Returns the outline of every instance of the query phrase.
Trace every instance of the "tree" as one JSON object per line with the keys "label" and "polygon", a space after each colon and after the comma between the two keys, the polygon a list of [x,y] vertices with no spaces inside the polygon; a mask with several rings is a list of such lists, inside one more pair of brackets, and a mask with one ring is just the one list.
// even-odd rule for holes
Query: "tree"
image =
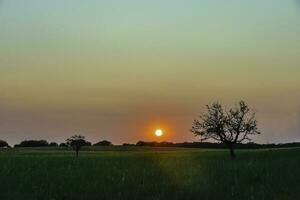
{"label": "tree", "polygon": [[91,146],[91,143],[86,141],[84,136],[79,135],[76,135],[72,136],[68,139],[66,141],[67,145],[73,148],[73,149],[76,153],[76,157],[78,157],[78,154],[80,150],[83,146]]}
{"label": "tree", "polygon": [[50,142],[49,145],[49,147],[58,147],[58,144],[55,142]]}
{"label": "tree", "polygon": [[112,146],[112,142],[106,140],[102,140],[104,141],[101,141],[97,143],[96,143],[92,146]]}
{"label": "tree", "polygon": [[135,144],[127,143],[123,143],[122,146],[135,146]]}
{"label": "tree", "polygon": [[60,142],[59,147],[67,147],[67,144],[65,143],[61,143]]}
{"label": "tree", "polygon": [[193,125],[191,130],[195,136],[200,136],[201,140],[202,141],[210,139],[223,143],[229,148],[230,152],[231,158],[235,158],[234,148],[235,144],[240,143],[244,141],[250,141],[252,140],[248,137],[252,135],[260,134],[257,127],[257,121],[255,118],[255,112],[250,110],[248,106],[244,101],[240,101],[237,106],[228,110],[228,111],[224,109],[222,105],[218,103],[214,103],[211,105],[207,105],[207,113],[200,115],[200,120],[194,120]]}
{"label": "tree", "polygon": [[0,148],[9,147],[8,143],[6,141],[0,140]]}

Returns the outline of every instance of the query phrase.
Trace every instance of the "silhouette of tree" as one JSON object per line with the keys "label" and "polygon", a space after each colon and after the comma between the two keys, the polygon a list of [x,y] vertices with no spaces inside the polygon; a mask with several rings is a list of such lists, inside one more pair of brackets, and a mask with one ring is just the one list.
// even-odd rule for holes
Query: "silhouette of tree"
{"label": "silhouette of tree", "polygon": [[122,146],[135,146],[135,144],[127,143],[123,143]]}
{"label": "silhouette of tree", "polygon": [[0,140],[0,148],[7,147],[9,147],[8,143],[6,141]]}
{"label": "silhouette of tree", "polygon": [[146,146],[147,142],[142,141],[138,141],[136,144],[136,146]]}
{"label": "silhouette of tree", "polygon": [[92,146],[112,146],[112,142],[106,140],[102,140],[104,141],[101,141],[97,143],[96,143]]}
{"label": "silhouette of tree", "polygon": [[73,148],[73,149],[76,153],[76,157],[78,157],[78,154],[80,150],[83,146],[91,146],[91,143],[86,141],[84,136],[79,135],[75,135],[73,136],[72,136],[66,140],[67,145]]}
{"label": "silhouette of tree", "polygon": [[194,120],[193,125],[191,130],[196,136],[200,136],[201,140],[202,141],[210,139],[223,143],[229,148],[231,157],[235,158],[234,148],[235,144],[240,143],[244,141],[251,141],[249,136],[252,135],[260,134],[257,127],[257,122],[255,118],[255,112],[251,111],[247,105],[244,101],[240,101],[237,107],[229,109],[229,111],[225,110],[222,105],[218,103],[214,103],[211,105],[207,105],[207,113],[200,115],[200,120]]}
{"label": "silhouette of tree", "polygon": [[61,143],[60,142],[59,147],[67,147],[67,144],[65,143]]}
{"label": "silhouette of tree", "polygon": [[55,142],[50,142],[49,145],[51,147],[58,147],[58,144]]}

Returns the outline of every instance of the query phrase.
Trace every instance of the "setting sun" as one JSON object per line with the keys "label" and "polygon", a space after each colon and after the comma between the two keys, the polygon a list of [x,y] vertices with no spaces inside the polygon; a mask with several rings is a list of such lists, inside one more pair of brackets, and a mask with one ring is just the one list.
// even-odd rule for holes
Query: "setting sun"
{"label": "setting sun", "polygon": [[155,134],[158,138],[159,137],[163,135],[163,131],[161,129],[157,129],[155,132]]}

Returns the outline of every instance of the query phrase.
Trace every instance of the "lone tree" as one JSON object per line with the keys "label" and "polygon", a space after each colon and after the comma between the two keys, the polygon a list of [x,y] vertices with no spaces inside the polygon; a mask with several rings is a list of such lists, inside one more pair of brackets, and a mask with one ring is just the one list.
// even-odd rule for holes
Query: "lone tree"
{"label": "lone tree", "polygon": [[223,107],[220,103],[214,103],[211,105],[207,105],[207,112],[199,116],[201,118],[198,120],[194,120],[193,125],[191,130],[195,136],[200,136],[201,140],[202,141],[210,139],[220,142],[224,143],[228,147],[230,151],[231,158],[235,158],[234,147],[235,143],[240,143],[244,141],[250,141],[252,140],[248,137],[252,135],[260,134],[257,127],[257,121],[255,117],[255,112],[251,110],[248,106],[244,101],[240,101],[236,107],[226,110]]}
{"label": "lone tree", "polygon": [[67,145],[73,148],[73,149],[76,153],[76,157],[78,157],[78,154],[80,150],[83,146],[90,146],[91,144],[91,143],[86,141],[84,136],[79,135],[75,135],[73,136],[72,136],[68,139],[66,141]]}

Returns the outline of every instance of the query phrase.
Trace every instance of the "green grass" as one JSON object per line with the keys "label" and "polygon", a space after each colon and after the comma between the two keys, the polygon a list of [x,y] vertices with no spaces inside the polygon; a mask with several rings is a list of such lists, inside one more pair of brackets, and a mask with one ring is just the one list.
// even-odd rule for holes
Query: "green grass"
{"label": "green grass", "polygon": [[89,151],[81,152],[79,158],[75,158],[73,152],[54,149],[41,150],[31,149],[26,150],[22,149],[0,152],[0,199],[7,200],[19,199],[26,200],[60,200],[64,199],[69,200],[83,199],[87,200],[100,199],[98,200],[128,199],[132,200],[149,199],[206,199],[255,200],[266,199],[275,200],[300,199],[300,149],[293,149],[249,151],[244,150],[237,152],[237,159],[233,161],[230,159],[227,151],[210,151],[190,149],[170,149],[166,148],[160,149],[142,148],[138,150],[128,149],[121,149],[105,151]]}

